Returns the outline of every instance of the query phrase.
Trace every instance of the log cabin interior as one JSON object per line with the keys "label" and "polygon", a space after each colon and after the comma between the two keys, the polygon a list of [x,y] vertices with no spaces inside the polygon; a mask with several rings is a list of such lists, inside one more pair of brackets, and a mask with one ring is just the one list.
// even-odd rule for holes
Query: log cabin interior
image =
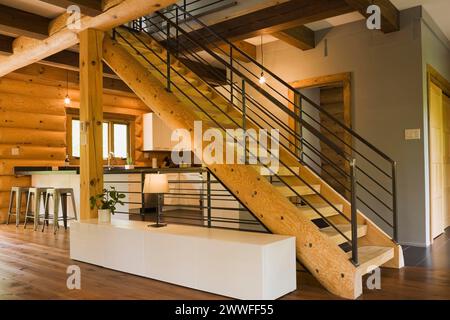
{"label": "log cabin interior", "polygon": [[[0,0],[0,299],[240,299],[247,300],[362,299],[450,299],[450,123],[450,3],[446,0],[218,0]],[[71,287],[67,278],[75,265],[82,278]],[[377,274],[381,277],[381,285],[372,285]]]}

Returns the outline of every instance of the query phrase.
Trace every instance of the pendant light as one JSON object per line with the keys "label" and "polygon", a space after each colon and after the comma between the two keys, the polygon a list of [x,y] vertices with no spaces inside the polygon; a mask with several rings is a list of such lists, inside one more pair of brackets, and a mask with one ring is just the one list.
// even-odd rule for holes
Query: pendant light
{"label": "pendant light", "polygon": [[69,71],[67,71],[67,83],[66,92],[66,96],[64,100],[64,103],[66,107],[70,106],[71,102],[71,101],[68,90],[69,90]]}
{"label": "pendant light", "polygon": [[[264,59],[263,42],[263,35],[261,35],[261,46],[260,44],[261,50],[261,64],[263,68],[264,66]],[[264,71],[262,67],[261,73],[261,77],[260,75],[259,81],[260,85],[262,85],[266,83],[266,79],[264,75]]]}

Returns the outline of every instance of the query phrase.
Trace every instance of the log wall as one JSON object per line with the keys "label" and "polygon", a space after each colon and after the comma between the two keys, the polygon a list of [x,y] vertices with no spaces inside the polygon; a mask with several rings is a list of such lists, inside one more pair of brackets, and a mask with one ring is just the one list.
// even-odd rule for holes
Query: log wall
{"label": "log wall", "polygon": [[[31,182],[30,177],[17,177],[13,175],[14,166],[63,166],[66,154],[66,110],[63,101],[67,93],[67,87],[45,85],[34,79],[26,81],[16,79],[13,75],[0,78],[0,223],[5,222],[9,200],[9,193],[12,186],[29,186]],[[136,119],[135,124],[135,153],[134,158],[137,165],[150,165],[150,161],[145,160],[142,150],[143,139],[142,120],[142,114],[151,111],[142,101],[132,94],[108,91],[103,94],[104,112],[129,115],[134,115]],[[68,91],[72,101],[70,108],[79,108],[80,93],[78,87],[71,86]],[[19,155],[13,155],[12,148],[19,148]]]}

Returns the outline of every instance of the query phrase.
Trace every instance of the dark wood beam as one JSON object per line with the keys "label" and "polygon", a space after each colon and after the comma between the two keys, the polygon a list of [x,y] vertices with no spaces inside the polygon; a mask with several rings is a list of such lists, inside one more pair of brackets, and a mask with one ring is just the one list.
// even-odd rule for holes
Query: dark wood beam
{"label": "dark wood beam", "polygon": [[[66,70],[52,66],[37,64],[31,64],[12,73],[10,77],[20,80],[52,86],[58,86],[64,88],[67,86],[67,82],[71,85],[79,86],[80,76],[78,71]],[[131,93],[132,91],[122,80],[104,77],[103,82],[103,88],[109,90]]]}
{"label": "dark wood beam", "polygon": [[18,36],[24,36],[28,37],[42,40],[48,37],[48,32],[49,24],[51,20],[47,18],[10,7],[2,5],[0,5],[0,33],[14,34]]}
{"label": "dark wood beam", "polygon": [[304,26],[299,26],[271,34],[277,38],[289,44],[302,50],[307,50],[315,48],[315,33],[310,29]]}
{"label": "dark wood beam", "polygon": [[42,2],[48,3],[62,8],[67,9],[69,6],[74,5],[78,6],[80,9],[82,14],[89,16],[96,16],[102,13],[102,1],[100,0],[39,0]]}
{"label": "dark wood beam", "polygon": [[210,84],[215,85],[222,85],[226,84],[227,75],[226,74],[226,70],[212,66],[209,66],[199,62],[181,58],[178,60],[190,70],[196,74],[201,78]]}
{"label": "dark wood beam", "polygon": [[[237,41],[242,40],[263,34],[271,34],[302,25],[324,19],[348,13],[356,10],[349,6],[345,0],[292,0],[273,6],[240,16],[209,26],[211,30],[230,41]],[[196,39],[202,39],[202,42],[222,43],[219,39],[211,34],[210,30],[200,29],[189,33]],[[191,42],[183,37],[179,37],[180,41],[186,46],[192,47]],[[199,48],[194,49],[199,50]]]}
{"label": "dark wood beam", "polygon": [[400,30],[399,10],[394,6],[390,0],[345,0],[349,5],[366,17],[370,16],[370,14],[367,14],[367,8],[371,5],[378,5],[381,10],[381,28],[383,32],[388,33]]}
{"label": "dark wood beam", "polygon": [[14,39],[13,37],[5,36],[0,34],[0,55],[11,55],[13,52],[13,43]]}
{"label": "dark wood beam", "polygon": [[[46,58],[38,62],[38,63],[42,64],[75,71],[79,71],[79,53],[67,50],[65,50],[60,52]],[[105,76],[110,77],[117,78],[117,75],[104,63],[103,70]]]}

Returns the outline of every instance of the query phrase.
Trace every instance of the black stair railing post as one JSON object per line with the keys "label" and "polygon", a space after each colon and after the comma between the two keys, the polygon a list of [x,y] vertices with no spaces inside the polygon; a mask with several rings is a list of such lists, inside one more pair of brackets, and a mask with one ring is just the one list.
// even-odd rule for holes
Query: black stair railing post
{"label": "black stair railing post", "polygon": [[170,24],[168,20],[166,23],[166,36],[167,46],[166,51],[167,75],[167,91],[170,92],[171,92],[171,76],[170,78],[171,72],[171,64],[170,45],[171,47],[170,40]]}
{"label": "black stair railing post", "polygon": [[398,242],[398,221],[397,206],[397,202],[396,181],[396,176],[397,172],[396,168],[397,164],[395,161],[392,164],[392,187],[393,207],[393,237],[394,241]]}
{"label": "black stair railing post", "polygon": [[297,101],[296,96],[298,96],[299,105],[298,106],[298,113],[300,121],[299,123],[298,121],[298,131],[300,138],[298,148],[299,146],[300,158],[301,162],[304,163],[304,151],[302,138],[303,138],[301,123],[302,121],[302,96],[295,93],[294,95],[294,99],[293,103],[295,109],[295,102]]}
{"label": "black stair railing post", "polygon": [[176,55],[178,58],[179,54],[179,16],[178,5],[176,8]]}
{"label": "black stair railing post", "polygon": [[247,163],[247,154],[246,131],[246,105],[246,84],[245,79],[242,79],[242,86],[241,90],[242,94],[242,126],[243,132],[244,156],[244,163]]}
{"label": "black stair railing post", "polygon": [[358,232],[357,209],[357,201],[356,188],[357,184],[356,177],[356,159],[352,159],[350,162],[351,189],[351,236],[352,256],[352,260],[355,265],[358,265],[358,243],[357,245],[358,236],[357,232]]}
{"label": "black stair railing post", "polygon": [[211,220],[211,208],[212,204],[211,197],[211,174],[208,170],[207,173],[207,220],[208,226],[210,229],[212,225]]}
{"label": "black stair railing post", "polygon": [[230,52],[229,50],[230,58],[230,86],[231,104],[231,105],[235,104],[233,103],[234,99],[234,94],[233,89],[234,91],[233,84],[234,80],[233,63],[233,48],[234,47],[230,46]]}

